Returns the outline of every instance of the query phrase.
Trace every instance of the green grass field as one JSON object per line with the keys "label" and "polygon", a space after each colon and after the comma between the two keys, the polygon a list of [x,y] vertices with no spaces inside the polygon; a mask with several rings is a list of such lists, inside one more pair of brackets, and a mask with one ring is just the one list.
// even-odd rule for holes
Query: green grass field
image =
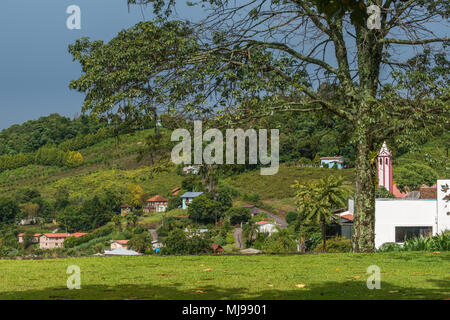
{"label": "green grass field", "polygon": [[[450,298],[450,253],[403,252],[398,253],[354,254],[290,255],[230,256],[173,256],[169,257],[147,256],[143,257],[83,258],[14,261],[10,260],[0,260],[0,299],[175,299],[441,299]],[[81,290],[69,290],[66,286],[67,276],[66,271],[69,265],[78,265],[81,269]],[[369,265],[377,265],[381,270],[381,289],[368,290],[365,282],[369,276],[366,271]]]}

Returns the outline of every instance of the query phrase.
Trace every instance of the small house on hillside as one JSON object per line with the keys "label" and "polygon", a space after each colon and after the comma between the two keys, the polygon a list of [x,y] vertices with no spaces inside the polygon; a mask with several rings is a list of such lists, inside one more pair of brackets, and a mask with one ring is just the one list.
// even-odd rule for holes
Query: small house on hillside
{"label": "small house on hillside", "polygon": [[111,246],[110,244],[111,250],[114,250],[120,248],[128,249],[128,244],[129,240],[111,240]]}
{"label": "small house on hillside", "polygon": [[121,215],[124,216],[125,216],[131,212],[132,208],[130,205],[126,204],[125,204],[121,206]]}
{"label": "small house on hillside", "polygon": [[78,238],[87,234],[88,233],[82,233],[78,232],[73,234],[67,233],[46,233],[41,235],[39,239],[40,247],[40,249],[49,249],[62,248],[63,246],[64,240],[69,237],[74,237]]}
{"label": "small house on hillside", "polygon": [[322,157],[320,158],[321,166],[323,169],[324,167],[333,168],[335,165],[337,169],[342,169],[343,167],[344,161],[344,157],[342,156],[338,156],[336,157]]}
{"label": "small house on hillside", "polygon": [[160,195],[157,195],[147,200],[147,205],[143,208],[143,212],[145,213],[164,212],[166,211],[168,204],[168,200]]}
{"label": "small house on hillside", "polygon": [[269,235],[272,235],[274,233],[278,232],[278,226],[274,223],[266,221],[260,221],[255,223],[258,227],[258,232],[263,233],[269,233]]}
{"label": "small house on hillside", "polygon": [[182,202],[182,209],[186,210],[188,207],[189,203],[190,203],[197,197],[203,194],[203,192],[187,192],[181,196]]}

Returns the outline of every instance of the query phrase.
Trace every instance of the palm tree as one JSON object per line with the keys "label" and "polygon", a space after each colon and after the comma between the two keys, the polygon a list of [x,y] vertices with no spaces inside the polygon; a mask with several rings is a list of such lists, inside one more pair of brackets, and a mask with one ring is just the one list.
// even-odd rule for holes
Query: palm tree
{"label": "palm tree", "polygon": [[344,207],[350,190],[348,185],[344,183],[343,177],[338,177],[331,176],[320,179],[318,182],[309,182],[305,184],[301,184],[297,181],[293,187],[297,190],[295,196],[299,213],[304,213],[307,219],[315,222],[321,226],[322,239],[323,243],[323,251],[326,252],[326,225],[331,223],[333,221],[337,221],[338,217],[333,213],[333,209]]}

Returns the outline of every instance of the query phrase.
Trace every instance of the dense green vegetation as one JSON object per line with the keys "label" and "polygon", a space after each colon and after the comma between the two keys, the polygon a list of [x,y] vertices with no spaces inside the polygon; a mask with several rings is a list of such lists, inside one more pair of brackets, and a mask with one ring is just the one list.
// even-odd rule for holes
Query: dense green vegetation
{"label": "dense green vegetation", "polygon": [[[397,253],[294,255],[222,256],[199,256],[165,257],[151,256],[137,257],[97,258],[79,258],[42,260],[1,261],[0,286],[0,299],[151,299],[365,299],[441,299],[448,298],[448,270],[450,266],[450,253],[399,252]],[[68,275],[66,271],[69,265],[78,265],[81,270],[81,290],[68,290],[66,286]],[[370,265],[378,265],[381,270],[381,290],[369,290],[365,284],[369,275],[365,272]]]}
{"label": "dense green vegetation", "polygon": [[0,155],[8,154],[11,155],[22,153],[31,153],[46,145],[58,145],[68,140],[73,139],[79,136],[85,136],[89,134],[95,134],[102,126],[100,122],[95,118],[82,115],[82,116],[72,119],[55,114],[40,118],[37,120],[31,120],[19,125],[14,125],[0,132]]}

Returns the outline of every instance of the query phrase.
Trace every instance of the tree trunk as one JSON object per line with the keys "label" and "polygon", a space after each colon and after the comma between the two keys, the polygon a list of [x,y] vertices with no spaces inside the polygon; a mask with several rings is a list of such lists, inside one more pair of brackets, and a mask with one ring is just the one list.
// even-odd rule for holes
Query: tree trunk
{"label": "tree trunk", "polygon": [[301,236],[301,253],[305,253],[306,252],[305,243],[305,236]]}
{"label": "tree trunk", "polygon": [[354,252],[374,252],[375,246],[374,242],[375,238],[375,200],[374,171],[371,165],[370,150],[369,131],[365,125],[364,120],[360,117],[362,121],[358,121],[356,132],[357,141],[356,164],[356,183],[354,215],[353,226],[352,246]]}

